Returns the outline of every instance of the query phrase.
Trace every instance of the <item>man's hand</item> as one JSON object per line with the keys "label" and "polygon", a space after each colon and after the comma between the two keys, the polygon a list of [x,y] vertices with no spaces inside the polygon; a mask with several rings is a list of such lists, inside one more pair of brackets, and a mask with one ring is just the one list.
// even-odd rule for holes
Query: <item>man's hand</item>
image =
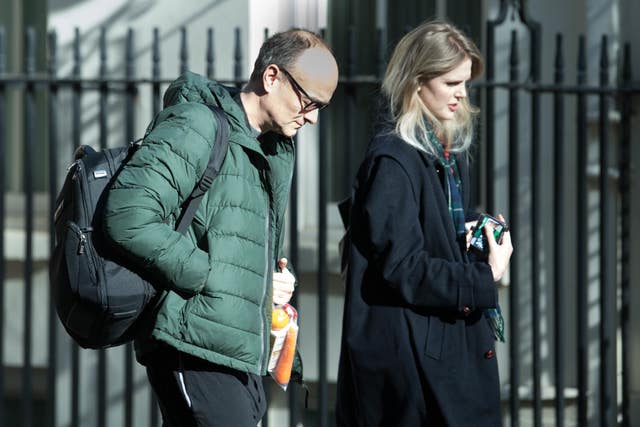
{"label": "man's hand", "polygon": [[282,272],[273,272],[273,303],[279,305],[288,303],[292,296],[294,290],[295,278],[287,268],[287,258],[282,258],[277,262]]}
{"label": "man's hand", "polygon": [[[490,265],[493,274],[493,278],[495,282],[499,281],[507,270],[513,250],[510,234],[507,230],[503,235],[501,244],[498,244],[495,239],[493,233],[493,228],[489,225],[485,223],[484,230],[488,240],[489,248],[488,264]],[[504,218],[501,214],[497,217],[500,221],[505,222]]]}

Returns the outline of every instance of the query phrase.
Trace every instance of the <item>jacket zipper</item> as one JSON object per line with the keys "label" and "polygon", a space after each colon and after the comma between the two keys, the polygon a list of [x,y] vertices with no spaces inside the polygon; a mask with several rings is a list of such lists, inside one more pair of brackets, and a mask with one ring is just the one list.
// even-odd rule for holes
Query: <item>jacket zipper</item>
{"label": "jacket zipper", "polygon": [[[266,264],[267,264],[266,268],[265,281],[266,285],[265,289],[268,289],[268,284],[271,277],[271,266],[270,262],[271,258],[269,251],[274,245],[269,228],[271,215],[269,202],[270,198],[268,197],[267,200],[267,211],[268,215],[267,224],[268,242]],[[281,235],[282,231],[281,227],[284,216],[284,212],[282,215],[275,218],[276,222],[275,238],[277,239],[276,243],[281,245]],[[292,167],[289,175],[288,186],[287,188],[291,188],[292,179],[293,179],[294,168]],[[265,365],[268,363],[268,357],[263,356],[262,364]],[[266,338],[263,342],[263,346],[265,349],[267,345]],[[285,200],[287,200],[289,196],[289,191],[285,196]],[[268,183],[266,180],[266,171],[265,174],[265,182]],[[262,295],[266,298],[266,292]],[[268,190],[268,196],[271,193]],[[295,159],[295,152],[294,157]]]}
{"label": "jacket zipper", "polygon": [[[267,175],[267,169],[262,169],[261,174],[266,193],[266,210],[265,233],[267,237],[267,243],[265,249],[265,269],[262,293],[262,299],[260,307],[261,311],[261,333],[262,337],[261,348],[260,374],[265,370],[268,362],[268,356],[267,352],[269,335],[265,330],[266,316],[265,307],[271,276],[272,263],[271,256],[271,249],[273,245],[272,233],[270,232],[271,224],[271,190]],[[280,230],[278,229],[280,220],[276,217],[276,231],[279,235]],[[289,177],[289,185],[293,177],[293,167]]]}
{"label": "jacket zipper", "polygon": [[272,243],[270,230],[271,216],[270,196],[269,187],[265,171],[263,171],[263,176],[264,184],[267,190],[266,195],[266,211],[265,232],[267,239],[267,243],[265,247],[265,270],[263,284],[261,308],[261,332],[262,336],[261,345],[261,352],[260,373],[262,373],[267,363],[267,342],[268,336],[265,330],[266,317],[265,306],[270,280],[271,260],[270,251]]}

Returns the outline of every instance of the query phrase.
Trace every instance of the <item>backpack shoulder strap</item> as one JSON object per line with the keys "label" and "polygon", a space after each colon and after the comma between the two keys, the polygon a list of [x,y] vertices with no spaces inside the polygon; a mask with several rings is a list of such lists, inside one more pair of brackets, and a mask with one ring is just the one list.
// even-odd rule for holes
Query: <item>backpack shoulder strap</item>
{"label": "backpack shoulder strap", "polygon": [[211,105],[207,105],[211,110],[218,124],[217,128],[216,137],[207,167],[203,175],[186,201],[176,228],[179,233],[184,234],[191,223],[200,204],[204,195],[208,190],[219,173],[223,162],[227,152],[229,133],[229,126],[225,114],[221,108]]}

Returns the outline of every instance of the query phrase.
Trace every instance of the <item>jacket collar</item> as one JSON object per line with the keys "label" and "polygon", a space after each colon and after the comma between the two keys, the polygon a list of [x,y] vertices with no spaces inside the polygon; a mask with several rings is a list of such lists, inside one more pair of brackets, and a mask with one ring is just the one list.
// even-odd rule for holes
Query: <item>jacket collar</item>
{"label": "jacket collar", "polygon": [[[227,115],[231,131],[230,142],[238,144],[245,148],[255,152],[265,159],[269,155],[285,155],[293,152],[293,143],[291,139],[274,133],[269,133],[256,138],[248,122],[244,109],[234,99],[241,89],[224,85],[192,72],[186,72],[177,78],[169,87],[164,94],[163,103],[165,108],[169,106],[185,102],[198,102],[217,106],[224,110]],[[266,142],[269,146],[261,146]]]}

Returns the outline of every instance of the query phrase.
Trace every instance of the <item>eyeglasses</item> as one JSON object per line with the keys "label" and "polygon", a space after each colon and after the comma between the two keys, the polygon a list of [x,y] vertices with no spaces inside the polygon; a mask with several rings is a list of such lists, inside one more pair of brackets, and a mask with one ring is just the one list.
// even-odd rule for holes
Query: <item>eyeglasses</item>
{"label": "eyeglasses", "polygon": [[308,94],[289,72],[285,68],[280,67],[280,69],[285,75],[296,90],[298,92],[308,99],[308,102],[304,103],[301,101],[302,106],[301,111],[304,113],[308,113],[315,110],[320,110],[326,107],[329,104],[314,99],[310,96]]}

